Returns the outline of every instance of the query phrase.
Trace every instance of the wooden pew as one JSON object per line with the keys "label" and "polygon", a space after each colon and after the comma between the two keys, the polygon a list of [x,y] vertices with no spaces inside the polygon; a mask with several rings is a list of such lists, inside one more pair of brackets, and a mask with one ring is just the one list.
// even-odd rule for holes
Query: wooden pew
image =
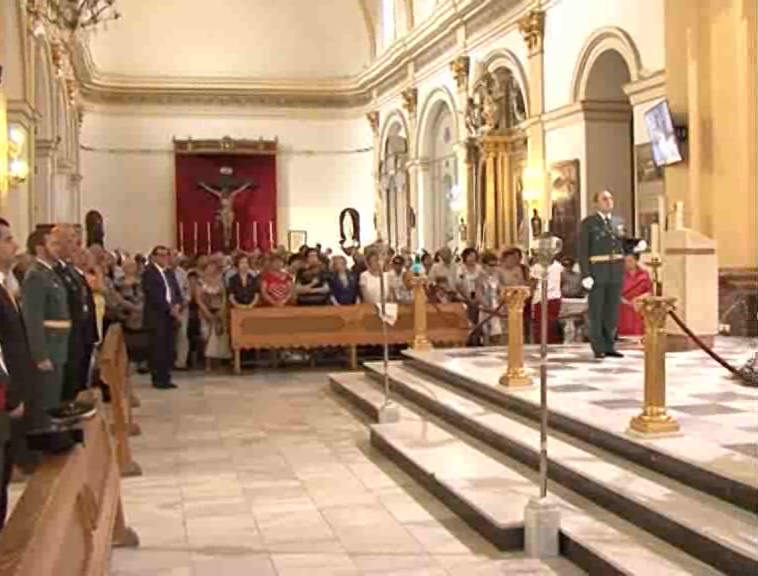
{"label": "wooden pew", "polygon": [[[315,348],[329,346],[340,346],[351,348],[351,367],[356,368],[355,348],[362,345],[379,345],[383,344],[382,325],[375,306],[367,304],[347,306],[298,307],[231,309],[230,330],[232,347],[235,357],[235,373],[241,373],[241,350],[267,348]],[[464,345],[468,337],[469,323],[465,307],[459,303],[427,305],[427,334],[430,341],[437,344]],[[412,344],[414,337],[413,305],[399,305],[397,322],[388,328],[388,343],[393,344]]]}
{"label": "wooden pew", "polygon": [[129,376],[129,361],[122,328],[119,324],[114,324],[109,327],[102,346],[99,357],[100,374],[103,381],[109,386],[111,394],[111,413],[113,421],[112,431],[115,436],[117,456],[122,477],[139,476],[143,473],[140,467],[133,459],[130,446],[129,436],[139,435],[141,431],[138,425],[133,421],[132,412],[132,397],[131,384]]}
{"label": "wooden pew", "polygon": [[100,406],[95,417],[83,423],[85,441],[66,454],[45,457],[31,478],[0,537],[0,576],[104,576],[107,572],[111,546],[135,547],[139,545],[138,535],[126,525],[121,499],[119,472],[108,427]]}

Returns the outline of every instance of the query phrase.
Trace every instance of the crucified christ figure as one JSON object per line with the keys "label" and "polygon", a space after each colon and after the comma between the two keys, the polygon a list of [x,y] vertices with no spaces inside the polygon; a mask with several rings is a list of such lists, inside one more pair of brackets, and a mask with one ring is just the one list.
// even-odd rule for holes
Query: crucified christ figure
{"label": "crucified christ figure", "polygon": [[224,249],[230,251],[232,244],[232,230],[234,219],[234,199],[241,193],[249,189],[254,189],[258,187],[251,181],[246,181],[236,188],[232,188],[232,185],[227,181],[223,181],[218,188],[209,185],[204,182],[199,182],[198,186],[215,197],[219,200],[219,205],[216,214],[222,226]]}

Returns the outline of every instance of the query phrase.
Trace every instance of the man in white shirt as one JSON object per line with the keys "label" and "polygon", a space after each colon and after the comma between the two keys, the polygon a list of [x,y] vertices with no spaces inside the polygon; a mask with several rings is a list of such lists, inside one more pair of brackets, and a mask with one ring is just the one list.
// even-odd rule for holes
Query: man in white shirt
{"label": "man in white shirt", "polygon": [[360,291],[362,302],[372,304],[377,304],[381,303],[381,280],[383,274],[384,276],[384,287],[385,301],[389,301],[389,293],[390,287],[388,274],[382,271],[378,252],[372,251],[366,256],[366,262],[368,269],[361,273],[359,280]]}
{"label": "man in white shirt", "polygon": [[[561,343],[558,320],[561,307],[561,283],[563,267],[559,261],[554,259],[547,269],[547,321],[548,335],[547,342],[551,344]],[[533,298],[533,310],[534,314],[533,321],[533,343],[541,343],[541,311],[542,296],[541,267],[538,263],[531,267],[531,277],[537,280]]]}

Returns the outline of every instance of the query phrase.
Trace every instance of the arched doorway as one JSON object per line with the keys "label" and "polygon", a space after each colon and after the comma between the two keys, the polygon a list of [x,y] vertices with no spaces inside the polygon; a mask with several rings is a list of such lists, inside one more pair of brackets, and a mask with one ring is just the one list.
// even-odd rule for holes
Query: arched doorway
{"label": "arched doorway", "polygon": [[594,211],[593,198],[596,193],[606,189],[612,191],[615,199],[614,213],[624,219],[628,233],[635,233],[634,140],[634,116],[632,106],[623,88],[629,83],[638,79],[641,66],[638,53],[631,40],[623,30],[613,28],[596,32],[588,41],[580,59],[575,79],[574,98],[584,102],[586,109],[597,113],[585,115],[585,183],[582,204],[585,214]]}

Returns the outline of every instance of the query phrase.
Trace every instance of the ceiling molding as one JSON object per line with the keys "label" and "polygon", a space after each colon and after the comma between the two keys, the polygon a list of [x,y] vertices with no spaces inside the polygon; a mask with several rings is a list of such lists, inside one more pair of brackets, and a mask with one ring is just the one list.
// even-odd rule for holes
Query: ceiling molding
{"label": "ceiling molding", "polygon": [[[521,11],[523,0],[459,0],[444,2],[434,14],[376,58],[368,68],[351,77],[312,79],[301,78],[181,77],[141,77],[104,74],[97,69],[87,45],[78,43],[72,51],[74,68],[85,102],[100,104],[135,105],[218,106],[245,107],[342,109],[361,108],[370,104],[375,94],[381,95],[401,86],[408,76],[409,63],[419,70],[455,49],[457,42],[455,31],[459,26],[466,26],[469,35],[484,29],[485,24],[492,24],[492,18],[514,20]],[[374,26],[367,0],[358,0],[369,27]]]}

